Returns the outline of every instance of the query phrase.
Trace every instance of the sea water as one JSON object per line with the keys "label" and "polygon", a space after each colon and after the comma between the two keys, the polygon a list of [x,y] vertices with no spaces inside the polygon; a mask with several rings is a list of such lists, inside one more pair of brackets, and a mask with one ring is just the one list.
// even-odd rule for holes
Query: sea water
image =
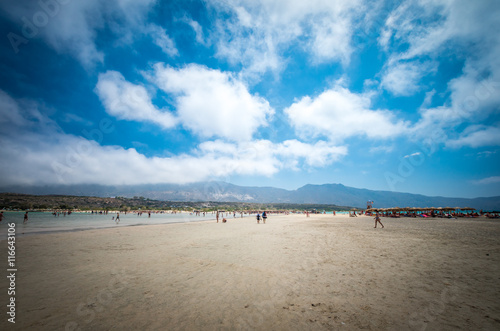
{"label": "sea water", "polygon": [[[60,214],[56,216],[49,212],[28,212],[28,221],[24,223],[24,212],[18,212],[4,211],[4,215],[3,220],[0,224],[0,241],[7,238],[8,223],[15,223],[16,235],[45,233],[69,231],[74,231],[127,226],[177,223],[215,220],[216,216],[210,212],[203,216],[203,213],[199,216],[189,213],[151,213],[151,218],[146,211],[140,216],[135,213],[120,213],[120,220],[117,224],[115,220],[117,213],[112,213],[104,214],[81,212],[74,212],[69,215]],[[233,218],[232,214],[223,216],[229,219],[229,217]],[[235,217],[240,218],[239,213]]]}

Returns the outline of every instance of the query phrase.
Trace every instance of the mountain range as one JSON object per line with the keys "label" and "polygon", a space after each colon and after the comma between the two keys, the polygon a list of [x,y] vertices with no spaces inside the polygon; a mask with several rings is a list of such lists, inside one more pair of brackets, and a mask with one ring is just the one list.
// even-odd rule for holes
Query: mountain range
{"label": "mountain range", "polygon": [[40,186],[8,187],[0,188],[0,192],[19,193],[41,195],[51,194],[85,196],[112,197],[116,196],[129,197],[142,197],[156,200],[171,201],[214,201],[237,202],[272,203],[325,204],[333,204],[341,206],[352,206],[365,209],[367,200],[375,201],[373,206],[381,208],[392,207],[469,207],[486,210],[500,210],[500,197],[458,198],[433,196],[387,191],[382,191],[354,188],[340,184],[306,185],[295,190],[291,190],[269,187],[256,187],[240,186],[218,181],[197,183],[180,185],[174,184],[157,184],[110,186],[96,185],[62,185]]}

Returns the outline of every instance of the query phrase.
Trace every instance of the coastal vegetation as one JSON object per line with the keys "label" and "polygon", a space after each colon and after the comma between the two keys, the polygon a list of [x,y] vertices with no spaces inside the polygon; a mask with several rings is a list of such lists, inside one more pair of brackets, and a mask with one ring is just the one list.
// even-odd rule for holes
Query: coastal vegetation
{"label": "coastal vegetation", "polygon": [[259,210],[307,210],[311,211],[316,210],[319,212],[326,211],[332,211],[351,210],[350,206],[340,206],[333,204],[304,204],[282,203],[260,203],[238,202],[204,201],[192,202],[194,201],[166,201],[154,200],[140,196],[135,196],[131,198],[123,197],[101,197],[81,196],[59,195],[32,195],[9,193],[0,193],[0,209],[7,210],[35,210],[39,211],[62,210],[80,210],[84,211],[93,210],[97,211],[102,210],[120,210],[124,211],[135,210],[185,210],[190,211],[194,210],[205,211],[221,210],[232,211]]}

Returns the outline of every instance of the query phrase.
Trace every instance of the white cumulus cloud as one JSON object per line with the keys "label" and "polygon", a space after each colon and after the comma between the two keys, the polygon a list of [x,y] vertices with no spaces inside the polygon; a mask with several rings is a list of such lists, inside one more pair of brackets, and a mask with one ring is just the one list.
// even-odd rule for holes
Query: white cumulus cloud
{"label": "white cumulus cloud", "polygon": [[152,33],[154,42],[165,51],[173,51],[168,36],[153,32],[146,23],[148,13],[154,6],[157,0],[113,0],[105,1],[97,0],[75,1],[43,1],[20,0],[0,2],[0,6],[14,24],[18,24],[19,29],[14,31],[17,35],[28,40],[39,38],[43,40],[59,53],[67,53],[73,56],[86,68],[92,68],[98,63],[104,62],[105,55],[95,42],[101,30],[107,28],[115,34],[121,42],[128,44],[135,40],[137,36]]}
{"label": "white cumulus cloud", "polygon": [[459,148],[465,146],[471,147],[475,148],[485,146],[500,146],[500,127],[488,126],[474,126],[469,127],[461,134],[459,138],[447,141],[446,146],[454,148]]}
{"label": "white cumulus cloud", "polygon": [[150,35],[152,37],[153,41],[157,46],[161,48],[164,53],[172,57],[179,55],[179,53],[175,45],[175,43],[168,35],[165,29],[157,25],[151,24],[145,29]]}
{"label": "white cumulus cloud", "polygon": [[394,137],[404,133],[407,127],[405,122],[399,121],[395,118],[394,114],[386,110],[372,110],[370,107],[371,101],[368,95],[354,93],[343,87],[338,85],[313,98],[307,96],[297,101],[284,111],[289,117],[291,123],[302,137],[313,137],[324,136],[333,141],[341,141],[352,136],[362,135],[371,138],[375,138],[382,139]]}
{"label": "white cumulus cloud", "polygon": [[212,38],[216,41],[217,55],[230,61],[244,66],[243,75],[252,77],[261,75],[267,71],[278,73],[287,65],[282,53],[294,44],[301,45],[310,56],[310,60],[315,63],[334,62],[340,62],[345,65],[349,63],[353,48],[351,39],[354,26],[361,13],[360,8],[363,2],[358,0],[344,0],[332,1],[314,0],[305,2],[301,0],[239,0],[235,1],[211,0],[206,2],[225,16],[224,20],[217,20],[215,30],[212,34]]}
{"label": "white cumulus cloud", "polygon": [[381,86],[392,93],[397,96],[409,96],[420,90],[421,88],[420,82],[421,78],[435,71],[435,64],[429,63],[430,62],[422,63],[415,62],[409,63],[400,63],[398,62],[393,65],[389,65],[381,81]]}
{"label": "white cumulus cloud", "polygon": [[[459,139],[451,139],[449,134],[461,129],[460,125],[467,123],[467,127],[476,125],[494,117],[500,104],[500,34],[492,32],[500,30],[500,1],[480,1],[416,0],[403,3],[389,14],[383,29],[383,36],[378,42],[387,49],[394,52],[390,56],[383,83],[384,87],[396,94],[406,91],[406,86],[419,88],[416,83],[424,71],[418,65],[414,68],[398,70],[399,63],[417,63],[431,59],[431,63],[444,55],[448,57],[450,48],[464,63],[461,74],[449,81],[446,92],[448,96],[441,105],[430,107],[425,102],[420,110],[421,118],[411,129],[414,138],[421,139],[434,134],[433,143],[437,144],[444,143],[453,147],[489,145],[496,134],[494,129],[482,130],[476,132],[464,131]],[[485,137],[486,133],[492,133],[492,138]],[[407,49],[401,53],[400,48]]]}
{"label": "white cumulus cloud", "polygon": [[99,75],[98,81],[95,90],[108,113],[120,119],[138,121],[146,121],[155,123],[164,128],[169,128],[173,127],[177,124],[177,120],[174,115],[167,111],[163,111],[159,109],[153,104],[146,88],[140,85],[133,84],[125,80],[121,73],[114,71],[109,71]]}
{"label": "white cumulus cloud", "polygon": [[35,102],[15,100],[6,93],[0,90],[0,155],[0,166],[2,170],[0,177],[0,185],[83,184],[96,183],[106,185],[162,183],[189,183],[224,178],[231,175],[256,175],[271,176],[286,168],[297,169],[302,164],[308,167],[322,167],[337,161],[348,153],[344,146],[336,146],[329,142],[319,141],[312,145],[295,140],[274,143],[268,140],[260,140],[229,142],[221,140],[205,141],[192,150],[167,157],[148,157],[133,148],[126,149],[120,146],[100,145],[114,129],[112,121],[88,130],[99,130],[93,136],[98,138],[91,140],[83,130],[81,135],[65,133],[55,122],[38,110],[39,106]]}
{"label": "white cumulus cloud", "polygon": [[152,80],[160,89],[173,96],[178,118],[183,126],[200,136],[205,138],[220,137],[235,141],[250,140],[259,127],[266,126],[269,118],[275,112],[264,98],[251,94],[245,84],[229,73],[193,64],[178,69],[162,64],[156,64]]}

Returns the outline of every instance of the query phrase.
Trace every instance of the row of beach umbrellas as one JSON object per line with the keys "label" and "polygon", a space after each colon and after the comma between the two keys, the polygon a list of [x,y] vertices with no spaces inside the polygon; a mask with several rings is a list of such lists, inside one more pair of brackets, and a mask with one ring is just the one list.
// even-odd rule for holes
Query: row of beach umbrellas
{"label": "row of beach umbrellas", "polygon": [[476,210],[475,208],[467,207],[423,207],[425,208],[419,207],[406,207],[402,208],[398,207],[395,207],[391,208],[372,208],[368,210],[370,211],[385,212],[395,212],[408,211],[412,212],[431,211],[458,211],[456,210],[465,211],[472,211]]}

